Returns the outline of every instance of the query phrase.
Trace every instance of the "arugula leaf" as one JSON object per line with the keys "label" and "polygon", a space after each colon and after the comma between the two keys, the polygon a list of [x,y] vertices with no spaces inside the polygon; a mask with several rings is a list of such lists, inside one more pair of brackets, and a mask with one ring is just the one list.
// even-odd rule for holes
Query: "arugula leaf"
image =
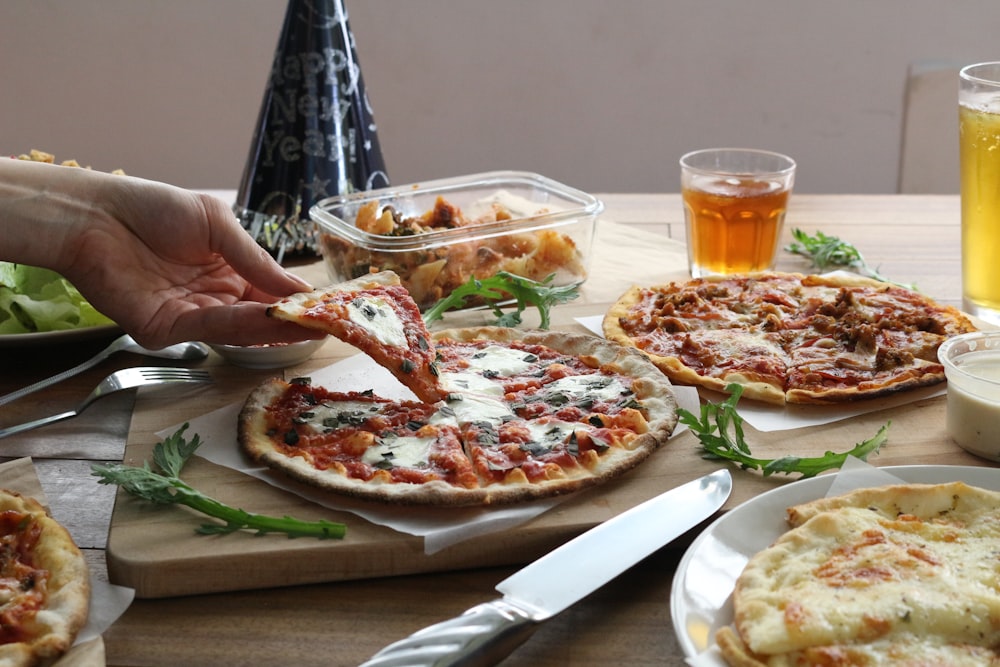
{"label": "arugula leaf", "polygon": [[195,530],[201,534],[227,534],[243,529],[256,530],[258,535],[274,532],[286,534],[290,537],[342,538],[347,532],[343,524],[326,521],[304,521],[285,516],[280,518],[251,513],[228,506],[198,491],[181,480],[179,475],[186,462],[201,444],[198,434],[186,441],[182,435],[188,426],[186,422],[178,431],[153,447],[153,459],[158,473],[146,461],[141,468],[119,464],[92,466],[92,474],[98,477],[101,484],[116,484],[130,494],[158,504],[182,504],[214,518],[222,520],[224,524],[204,524]]}
{"label": "arugula leaf", "polygon": [[[446,311],[463,306],[467,299],[476,298],[484,301],[497,318],[496,325],[515,328],[522,322],[521,315],[527,307],[534,306],[539,312],[541,329],[548,329],[550,324],[550,309],[556,305],[576,299],[579,293],[576,285],[550,286],[556,274],[550,274],[541,283],[504,271],[499,271],[493,277],[482,279],[473,277],[466,283],[458,287],[422,314],[426,325],[443,318]],[[502,309],[501,303],[514,299],[516,310],[507,312]]]}
{"label": "arugula leaf", "polygon": [[827,235],[818,230],[813,237],[799,229],[792,229],[794,242],[785,247],[786,251],[803,256],[812,261],[812,266],[821,272],[833,267],[843,267],[852,269],[863,275],[877,280],[909,289],[916,289],[915,285],[911,285],[894,282],[869,266],[860,252],[855,246],[836,237]]}
{"label": "arugula leaf", "polygon": [[730,397],[719,403],[708,402],[702,405],[699,418],[685,409],[678,409],[678,415],[681,422],[687,425],[698,438],[704,450],[703,458],[715,460],[728,460],[739,464],[742,469],[761,470],[764,476],[779,473],[787,474],[798,473],[804,478],[812,477],[827,470],[839,469],[850,455],[865,461],[871,453],[876,453],[886,441],[890,421],[881,427],[875,436],[856,445],[848,451],[839,453],[829,451],[818,457],[787,456],[776,459],[755,458],[744,438],[743,421],[735,409],[744,388],[740,385],[733,383],[725,387]]}

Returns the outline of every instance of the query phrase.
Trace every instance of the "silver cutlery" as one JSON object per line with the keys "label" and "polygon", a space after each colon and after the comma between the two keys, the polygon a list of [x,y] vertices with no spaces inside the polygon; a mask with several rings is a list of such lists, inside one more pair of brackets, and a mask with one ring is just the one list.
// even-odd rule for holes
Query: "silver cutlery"
{"label": "silver cutlery", "polygon": [[194,360],[206,358],[209,350],[206,345],[196,342],[183,342],[156,350],[149,349],[139,345],[130,335],[123,335],[114,341],[106,348],[90,359],[78,365],[60,373],[0,397],[0,406],[21,398],[40,389],[50,386],[93,367],[113,354],[122,351],[160,358],[176,360]]}
{"label": "silver cutlery", "polygon": [[593,528],[511,575],[495,587],[504,597],[474,607],[457,617],[428,627],[386,647],[364,663],[362,667],[413,667],[484,666],[497,664],[531,635],[540,623],[559,613],[715,513],[730,495],[733,481],[728,470],[722,469],[657,496]]}
{"label": "silver cutlery", "polygon": [[187,383],[203,383],[212,382],[212,376],[207,371],[168,367],[136,367],[119,370],[109,375],[100,382],[76,409],[13,426],[0,429],[1,438],[76,416],[97,400],[112,393],[128,389],[147,386]]}

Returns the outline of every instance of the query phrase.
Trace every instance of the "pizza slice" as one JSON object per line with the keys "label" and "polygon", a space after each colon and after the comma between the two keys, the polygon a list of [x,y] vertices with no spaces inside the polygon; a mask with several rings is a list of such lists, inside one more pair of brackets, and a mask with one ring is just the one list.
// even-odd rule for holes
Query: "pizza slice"
{"label": "pizza slice", "polygon": [[68,650],[87,619],[90,600],[89,570],[86,561],[65,528],[53,519],[44,507],[35,500],[12,491],[0,490],[0,626],[0,664],[14,666],[48,664]]}
{"label": "pizza slice", "polygon": [[447,397],[439,382],[433,343],[416,304],[393,272],[383,271],[346,282],[291,295],[271,305],[266,312],[269,316],[328,333],[356,347],[388,370],[422,401],[434,403]]}
{"label": "pizza slice", "polygon": [[438,416],[438,406],[410,401],[390,401],[367,392],[335,392],[310,384],[305,378],[289,382],[274,378],[254,389],[239,416],[239,437],[245,451],[256,461],[280,467],[293,477],[321,488],[368,499],[408,503],[448,504],[454,492],[477,487],[477,479],[463,450],[457,428]]}
{"label": "pizza slice", "polygon": [[547,496],[577,490],[602,479],[611,478],[640,463],[652,450],[650,444],[668,437],[673,427],[673,398],[659,373],[641,354],[597,338],[556,332],[523,332],[487,327],[439,332],[435,337],[443,384],[451,390],[447,405],[461,431],[466,451],[491,502]]}

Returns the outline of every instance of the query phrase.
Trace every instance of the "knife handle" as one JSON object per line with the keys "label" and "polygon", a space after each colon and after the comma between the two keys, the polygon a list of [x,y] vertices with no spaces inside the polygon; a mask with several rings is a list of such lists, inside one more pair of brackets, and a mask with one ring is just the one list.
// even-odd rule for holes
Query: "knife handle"
{"label": "knife handle", "polygon": [[384,648],[360,667],[395,667],[408,666],[445,667],[452,666],[475,667],[496,665],[529,637],[539,625],[527,611],[502,599],[498,599],[469,609],[460,616],[430,626]]}

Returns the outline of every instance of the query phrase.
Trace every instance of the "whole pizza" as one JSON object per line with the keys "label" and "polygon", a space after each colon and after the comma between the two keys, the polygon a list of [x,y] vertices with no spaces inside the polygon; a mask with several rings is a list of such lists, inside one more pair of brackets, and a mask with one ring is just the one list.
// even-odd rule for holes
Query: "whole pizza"
{"label": "whole pizza", "polygon": [[571,492],[615,477],[637,465],[668,439],[676,423],[676,405],[670,381],[640,352],[594,336],[492,327],[449,330],[430,336],[414,301],[393,272],[384,271],[281,299],[270,307],[267,315],[333,334],[357,347],[389,371],[415,394],[416,400],[388,400],[363,387],[333,389],[314,385],[307,379],[266,381],[251,393],[240,412],[238,429],[240,445],[251,458],[315,486],[364,499],[411,504],[458,505],[510,503]]}
{"label": "whole pizza", "polygon": [[656,286],[630,288],[608,311],[602,324],[606,338],[641,350],[674,382],[723,391],[730,382],[743,385],[745,397],[773,403],[825,404],[871,398],[944,381],[944,371],[936,356],[939,345],[949,337],[976,329],[958,309],[938,304],[920,292],[850,274],[807,275],[774,272],[702,278]]}
{"label": "whole pizza", "polygon": [[239,440],[252,458],[312,485],[361,498],[410,504],[457,505],[510,503],[571,492],[614,478],[640,463],[669,438],[677,420],[671,384],[641,353],[589,335],[485,327],[441,332],[432,340],[436,355],[435,375],[446,392],[445,400],[435,403],[383,399],[367,391],[337,391],[313,385],[306,379],[287,382],[274,378],[253,391],[240,414]]}
{"label": "whole pizza", "polygon": [[45,508],[33,499],[12,491],[0,490],[0,664],[21,667],[48,663],[68,650],[87,619],[90,593],[89,569],[81,553],[64,527],[50,517]]}

